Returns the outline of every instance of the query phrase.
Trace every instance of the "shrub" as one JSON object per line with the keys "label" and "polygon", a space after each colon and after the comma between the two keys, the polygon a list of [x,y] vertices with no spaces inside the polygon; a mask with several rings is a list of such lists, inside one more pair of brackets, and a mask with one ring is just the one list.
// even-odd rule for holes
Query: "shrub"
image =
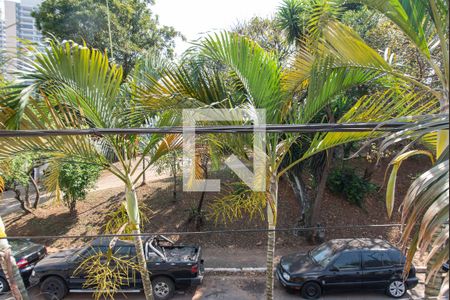
{"label": "shrub", "polygon": [[366,195],[375,191],[377,187],[375,184],[371,183],[358,175],[353,169],[344,167],[332,170],[327,181],[327,186],[332,193],[337,194],[343,195],[349,203],[362,207],[364,199]]}
{"label": "shrub", "polygon": [[93,187],[99,176],[101,170],[99,166],[78,161],[71,162],[62,163],[59,179],[59,183],[60,189],[64,192],[63,201],[68,208],[72,214],[76,210],[76,202],[79,200],[84,200],[89,189]]}

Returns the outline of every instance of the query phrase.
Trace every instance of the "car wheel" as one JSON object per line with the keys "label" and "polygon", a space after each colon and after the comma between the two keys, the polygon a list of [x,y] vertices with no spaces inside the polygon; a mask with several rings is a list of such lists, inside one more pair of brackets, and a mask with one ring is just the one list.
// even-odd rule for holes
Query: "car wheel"
{"label": "car wheel", "polygon": [[387,288],[387,294],[392,297],[395,298],[399,298],[405,295],[405,294],[407,290],[406,284],[403,281],[399,280],[394,280],[390,282]]}
{"label": "car wheel", "polygon": [[65,282],[60,278],[55,276],[52,276],[47,278],[42,282],[41,287],[40,289],[45,298],[49,300],[60,300],[64,298],[68,292],[67,286]]}
{"label": "car wheel", "polygon": [[301,292],[301,294],[303,298],[308,299],[316,299],[320,298],[321,294],[322,294],[322,290],[319,284],[315,282],[308,282],[302,287]]}
{"label": "car wheel", "polygon": [[173,296],[175,288],[173,281],[170,278],[166,277],[158,277],[154,279],[153,278],[152,282],[154,298],[160,300],[165,300],[169,299]]}
{"label": "car wheel", "polygon": [[4,293],[8,291],[9,291],[9,286],[7,280],[2,277],[0,277],[0,294]]}

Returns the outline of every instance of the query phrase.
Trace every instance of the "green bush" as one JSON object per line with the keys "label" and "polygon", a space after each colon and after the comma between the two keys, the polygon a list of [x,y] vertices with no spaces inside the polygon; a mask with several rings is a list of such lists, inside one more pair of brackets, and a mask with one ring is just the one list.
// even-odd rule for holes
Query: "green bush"
{"label": "green bush", "polygon": [[343,195],[349,203],[362,207],[365,196],[370,193],[375,191],[377,188],[376,184],[371,183],[358,175],[354,170],[349,168],[344,167],[332,170],[327,181],[327,186],[330,191],[335,194]]}
{"label": "green bush", "polygon": [[76,208],[76,202],[80,200],[85,200],[88,190],[93,187],[99,176],[101,170],[99,166],[78,161],[73,161],[64,163],[63,163],[60,170],[59,183],[60,188],[64,193],[63,202],[69,209],[72,214]]}

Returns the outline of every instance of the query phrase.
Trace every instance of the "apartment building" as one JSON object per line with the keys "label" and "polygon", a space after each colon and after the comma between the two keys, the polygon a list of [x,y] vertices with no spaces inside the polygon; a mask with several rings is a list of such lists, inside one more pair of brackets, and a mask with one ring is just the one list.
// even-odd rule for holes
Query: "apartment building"
{"label": "apartment building", "polygon": [[[4,52],[3,55],[7,55],[14,58],[17,55],[21,45],[21,40],[27,40],[41,45],[42,39],[42,34],[37,29],[34,18],[30,14],[43,0],[0,0],[0,49]],[[18,67],[14,65],[9,65],[8,70],[12,67]]]}

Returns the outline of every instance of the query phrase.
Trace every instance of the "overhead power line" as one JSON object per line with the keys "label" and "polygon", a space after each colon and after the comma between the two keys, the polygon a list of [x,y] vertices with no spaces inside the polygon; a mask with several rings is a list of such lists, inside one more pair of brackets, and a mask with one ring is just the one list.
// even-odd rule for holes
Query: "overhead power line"
{"label": "overhead power line", "polygon": [[216,133],[251,133],[255,132],[278,133],[304,133],[327,132],[367,132],[371,131],[384,132],[395,132],[403,129],[404,126],[412,123],[396,122],[391,122],[387,123],[356,123],[334,124],[294,124],[274,125],[254,126],[250,125],[212,126],[186,127],[177,126],[173,127],[130,128],[101,128],[79,129],[19,130],[0,130],[0,138],[13,137],[34,137],[57,136],[80,135],[131,135],[160,134],[179,134],[185,131],[201,134]]}

